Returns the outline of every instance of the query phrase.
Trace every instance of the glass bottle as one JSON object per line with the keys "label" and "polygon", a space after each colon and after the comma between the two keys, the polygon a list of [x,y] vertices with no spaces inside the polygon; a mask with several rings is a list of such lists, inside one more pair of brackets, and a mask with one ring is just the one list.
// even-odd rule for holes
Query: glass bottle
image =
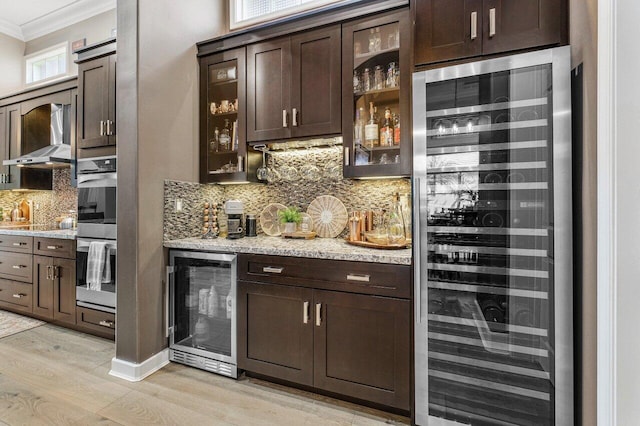
{"label": "glass bottle", "polygon": [[393,144],[395,145],[399,145],[400,143],[400,119],[398,114],[394,114],[393,119],[394,126],[393,139]]}
{"label": "glass bottle", "polygon": [[381,66],[377,65],[374,69],[374,82],[373,89],[378,90],[380,90],[384,88],[385,81],[384,72]]}
{"label": "glass bottle", "polygon": [[380,130],[380,136],[379,140],[381,146],[391,146],[393,143],[393,124],[390,107],[385,108],[384,121]]}
{"label": "glass bottle", "polygon": [[376,37],[374,29],[370,29],[369,39],[368,50],[369,53],[373,53],[376,52]]}
{"label": "glass bottle", "polygon": [[382,41],[379,27],[378,27],[376,28],[375,29],[375,36],[374,40],[375,50],[373,51],[377,52],[381,50],[381,45]]}
{"label": "glass bottle", "polygon": [[370,69],[368,68],[363,69],[361,86],[363,91],[366,92],[371,90],[371,76]]}
{"label": "glass bottle", "polygon": [[394,196],[392,206],[389,214],[388,225],[388,236],[389,244],[406,244],[405,230],[401,206],[400,205],[400,198],[399,193],[395,193]]}
{"label": "glass bottle", "polygon": [[388,66],[386,78],[386,87],[396,87],[396,73],[397,67],[395,62],[392,62],[388,64]]}
{"label": "glass bottle", "polygon": [[364,123],[363,119],[364,115],[364,108],[360,107],[356,112],[356,116],[354,126],[354,141],[356,146],[359,146],[363,144]]}
{"label": "glass bottle", "polygon": [[215,127],[213,139],[210,142],[210,150],[213,152],[217,152],[219,147],[219,131],[218,127]]}
{"label": "glass bottle", "polygon": [[370,148],[375,146],[379,146],[379,126],[374,107],[374,103],[370,101],[370,112],[369,110],[370,117],[368,122],[365,126],[365,146]]}
{"label": "glass bottle", "polygon": [[224,127],[220,133],[219,139],[219,143],[221,150],[228,150],[230,146],[231,140],[229,125],[229,120],[225,118],[225,122]]}
{"label": "glass bottle", "polygon": [[353,81],[353,89],[354,93],[357,93],[361,91],[361,83],[360,76],[357,70],[354,70]]}

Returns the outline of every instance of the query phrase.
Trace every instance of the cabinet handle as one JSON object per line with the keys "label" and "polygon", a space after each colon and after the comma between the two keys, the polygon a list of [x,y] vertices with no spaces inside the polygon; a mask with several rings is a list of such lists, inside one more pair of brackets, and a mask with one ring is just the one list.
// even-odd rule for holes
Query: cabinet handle
{"label": "cabinet handle", "polygon": [[292,124],[295,128],[296,127],[298,126],[297,115],[297,110],[298,109],[294,108],[292,110]]}
{"label": "cabinet handle", "polygon": [[106,120],[106,135],[109,136],[111,134],[110,129],[110,120]]}
{"label": "cabinet handle", "polygon": [[57,266],[53,266],[53,279],[58,279],[59,277],[59,267]]}
{"label": "cabinet handle", "polygon": [[15,269],[20,269],[25,268],[28,266],[24,265],[13,265],[12,268]]}
{"label": "cabinet handle", "polygon": [[62,246],[47,246],[47,249],[51,250],[55,250],[59,248],[62,248]]}
{"label": "cabinet handle", "polygon": [[107,328],[112,328],[114,324],[114,322],[113,321],[101,320],[99,323],[100,326],[109,327]]}
{"label": "cabinet handle", "polygon": [[5,174],[1,174],[0,177],[0,183],[5,183]]}
{"label": "cabinet handle", "polygon": [[283,128],[287,128],[288,127],[287,120],[287,112],[288,111],[284,110],[282,112],[282,118]]}
{"label": "cabinet handle", "polygon": [[315,315],[315,325],[317,326],[321,326],[321,309],[322,305],[319,303],[316,304]]}
{"label": "cabinet handle", "polygon": [[475,40],[477,37],[477,12],[475,11],[471,13],[471,34],[470,36],[471,40]]}
{"label": "cabinet handle", "polygon": [[239,172],[243,172],[244,170],[244,165],[243,156],[238,155],[238,170]]}
{"label": "cabinet handle", "polygon": [[27,243],[23,242],[16,242],[18,243],[14,243],[11,245],[19,247],[22,246],[27,245]]}
{"label": "cabinet handle", "polygon": [[17,293],[12,295],[13,298],[16,298],[21,299],[19,298],[25,297],[28,295],[26,294],[21,293]]}
{"label": "cabinet handle", "polygon": [[489,11],[489,37],[492,37],[496,35],[496,17],[495,12],[496,14],[496,9],[492,7]]}
{"label": "cabinet handle", "polygon": [[100,136],[104,136],[104,126],[105,124],[103,120],[101,120],[100,123]]}
{"label": "cabinet handle", "polygon": [[11,178],[11,173],[9,173],[5,175],[5,179],[4,183],[11,183],[12,179]]}
{"label": "cabinet handle", "polygon": [[49,265],[47,267],[47,280],[51,280],[53,279],[52,274],[52,267],[53,266]]}
{"label": "cabinet handle", "polygon": [[263,272],[270,273],[280,274],[283,272],[284,268],[282,267],[274,267],[266,266],[268,267],[263,267]]}
{"label": "cabinet handle", "polygon": [[349,281],[368,282],[370,281],[370,275],[352,274],[348,274],[345,278]]}
{"label": "cabinet handle", "polygon": [[345,166],[349,166],[350,159],[349,158],[349,147],[345,147],[344,150],[344,164]]}
{"label": "cabinet handle", "polygon": [[310,305],[309,301],[305,301],[303,304],[303,324],[307,324],[309,322],[310,316],[309,310],[310,306]]}

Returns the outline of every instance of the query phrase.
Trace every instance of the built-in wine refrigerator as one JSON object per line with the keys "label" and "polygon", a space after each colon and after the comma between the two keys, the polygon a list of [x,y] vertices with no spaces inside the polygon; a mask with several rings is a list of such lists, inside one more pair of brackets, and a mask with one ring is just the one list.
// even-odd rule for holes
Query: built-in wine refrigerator
{"label": "built-in wine refrigerator", "polygon": [[569,46],[415,73],[413,83],[415,326],[415,420],[418,425],[448,424],[499,425],[573,425],[573,307],[571,209],[571,119]]}

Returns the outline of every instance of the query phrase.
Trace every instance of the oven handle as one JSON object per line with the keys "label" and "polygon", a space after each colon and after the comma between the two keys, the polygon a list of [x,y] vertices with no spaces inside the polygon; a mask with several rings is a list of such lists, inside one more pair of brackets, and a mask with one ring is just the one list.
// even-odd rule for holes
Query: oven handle
{"label": "oven handle", "polygon": [[115,242],[103,240],[89,240],[77,239],[77,251],[82,252],[88,252],[89,248],[91,242],[105,242],[107,243],[107,247],[110,249],[111,253],[117,253],[117,245]]}
{"label": "oven handle", "polygon": [[96,174],[78,175],[78,188],[106,187],[117,187],[117,173],[99,173],[101,174]]}

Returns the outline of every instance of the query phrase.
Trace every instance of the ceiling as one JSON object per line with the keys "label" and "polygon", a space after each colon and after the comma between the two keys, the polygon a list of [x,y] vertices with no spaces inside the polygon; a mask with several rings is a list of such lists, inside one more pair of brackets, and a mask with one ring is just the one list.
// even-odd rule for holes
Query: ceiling
{"label": "ceiling", "polygon": [[28,41],[47,34],[112,9],[116,8],[116,0],[4,0],[0,0],[0,32],[23,41]]}

